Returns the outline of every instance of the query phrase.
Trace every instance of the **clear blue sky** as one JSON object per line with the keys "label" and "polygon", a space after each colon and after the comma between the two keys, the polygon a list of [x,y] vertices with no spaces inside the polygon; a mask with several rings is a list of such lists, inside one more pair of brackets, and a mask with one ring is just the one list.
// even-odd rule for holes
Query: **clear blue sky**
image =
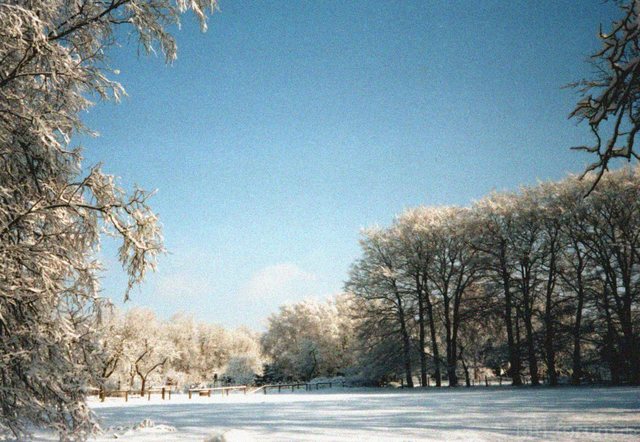
{"label": "clear blue sky", "polygon": [[[138,57],[135,43],[112,51],[112,63],[129,95],[120,105],[99,104],[84,119],[101,137],[85,141],[87,162],[104,161],[106,170],[121,177],[123,186],[159,189],[153,203],[162,220],[169,255],[161,259],[158,272],[133,294],[131,305],[151,306],[164,318],[180,310],[204,321],[263,328],[265,319],[280,303],[308,298],[321,298],[340,291],[351,261],[357,257],[359,229],[375,224],[387,224],[404,208],[421,204],[467,204],[494,189],[510,189],[582,170],[589,158],[568,149],[589,140],[588,129],[566,119],[577,96],[562,86],[589,73],[586,56],[597,48],[597,25],[610,21],[614,6],[597,0],[501,1],[269,1],[220,0],[220,11],[211,18],[208,32],[202,35],[190,16],[177,36],[179,54],[174,66],[165,66],[161,57]],[[115,261],[114,247],[108,241],[103,251],[110,269],[104,274],[104,293],[119,301],[126,282]]]}

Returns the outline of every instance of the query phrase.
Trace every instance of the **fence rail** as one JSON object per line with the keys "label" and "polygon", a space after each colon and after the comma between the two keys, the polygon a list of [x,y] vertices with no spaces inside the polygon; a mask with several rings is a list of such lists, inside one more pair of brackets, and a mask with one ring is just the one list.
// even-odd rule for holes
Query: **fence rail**
{"label": "fence rail", "polygon": [[[211,397],[214,392],[219,391],[222,396],[228,396],[231,391],[241,391],[245,394],[250,393],[257,393],[261,391],[266,395],[269,390],[273,391],[277,389],[278,393],[289,390],[293,391],[304,388],[307,391],[318,390],[325,387],[332,388],[339,385],[345,387],[345,381],[339,382],[296,383],[280,384],[271,384],[260,386],[250,390],[246,385],[220,387],[192,388],[187,390],[189,399],[192,399],[194,392],[199,396]],[[138,390],[100,390],[96,389],[94,393],[99,397],[100,401],[104,402],[106,397],[124,397],[126,403],[131,396],[137,397]],[[149,401],[153,394],[159,394],[163,400],[167,399],[171,399],[171,394],[175,392],[173,387],[157,387],[146,389],[140,397],[146,396]]]}
{"label": "fence rail", "polygon": [[240,386],[217,387],[205,388],[192,388],[188,390],[188,396],[190,400],[192,397],[192,393],[197,392],[199,396],[205,396],[210,397],[212,392],[220,391],[222,395],[227,395],[228,397],[230,391],[242,390],[245,395],[247,392],[247,385],[242,385]]}
{"label": "fence rail", "polygon": [[262,390],[264,394],[267,394],[268,388],[273,390],[277,389],[279,393],[284,389],[288,389],[290,388],[292,392],[296,390],[304,387],[305,391],[319,390],[322,386],[323,389],[326,385],[330,388],[339,385],[343,387],[346,385],[344,381],[337,382],[328,382],[306,383],[275,384],[264,385],[251,392],[256,393],[261,390]]}
{"label": "fence rail", "polygon": [[123,397],[125,398],[125,402],[128,402],[130,391],[131,390],[99,390],[97,394],[101,402],[104,402],[106,397]]}
{"label": "fence rail", "polygon": [[135,396],[139,394],[141,398],[142,397],[147,396],[148,400],[150,400],[152,394],[160,394],[163,400],[167,399],[171,399],[171,395],[173,391],[173,387],[157,387],[153,388],[145,389],[144,393],[137,390],[102,390],[96,389],[95,393],[99,398],[101,402],[105,401],[106,397],[124,397],[126,403],[128,401],[130,396]]}

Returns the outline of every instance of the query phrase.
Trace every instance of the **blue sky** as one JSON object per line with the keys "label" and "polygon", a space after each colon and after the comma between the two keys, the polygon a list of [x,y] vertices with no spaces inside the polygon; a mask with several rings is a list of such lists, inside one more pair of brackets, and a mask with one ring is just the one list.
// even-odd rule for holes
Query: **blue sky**
{"label": "blue sky", "polygon": [[[266,317],[282,303],[328,296],[341,290],[351,262],[357,257],[359,229],[375,224],[387,224],[404,208],[422,204],[467,204],[494,189],[508,189],[581,171],[590,158],[568,148],[589,141],[588,129],[566,119],[578,95],[561,87],[590,73],[587,55],[597,48],[597,25],[611,21],[614,6],[597,0],[509,1],[269,1],[220,0],[220,11],[210,19],[208,32],[202,34],[190,16],[176,35],[180,54],[173,66],[165,66],[162,57],[139,57],[134,42],[111,50],[111,64],[129,95],[121,104],[98,104],[83,119],[102,136],[84,141],[87,163],[104,162],[105,170],[120,177],[124,186],[159,190],[152,202],[163,223],[168,255],[161,258],[158,271],[133,295],[132,305],[150,306],[165,318],[180,310],[204,321],[262,329]],[[104,294],[119,301],[126,281],[116,262],[113,244],[107,240],[103,252],[108,268],[103,277]]]}

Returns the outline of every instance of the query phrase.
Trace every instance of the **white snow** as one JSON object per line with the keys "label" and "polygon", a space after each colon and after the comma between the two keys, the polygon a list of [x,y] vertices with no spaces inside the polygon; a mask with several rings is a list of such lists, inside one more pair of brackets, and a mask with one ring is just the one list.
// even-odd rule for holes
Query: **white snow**
{"label": "white snow", "polygon": [[126,403],[120,398],[110,398],[104,403],[92,402],[91,406],[102,421],[105,432],[98,440],[151,441],[274,441],[293,440],[297,441],[378,440],[382,441],[439,440],[485,440],[489,441],[528,440],[603,440],[640,441],[640,388],[588,388],[560,387],[555,389],[545,388],[476,387],[471,389],[460,388],[455,390],[430,388],[425,390],[338,389],[282,394],[233,394],[229,396],[197,397],[189,400],[186,395],[174,395],[171,400],[135,398]]}

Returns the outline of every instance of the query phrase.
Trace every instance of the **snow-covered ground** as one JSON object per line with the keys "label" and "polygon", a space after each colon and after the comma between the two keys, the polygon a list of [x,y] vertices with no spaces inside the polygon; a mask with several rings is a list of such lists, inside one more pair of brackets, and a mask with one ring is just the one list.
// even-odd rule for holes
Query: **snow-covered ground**
{"label": "snow-covered ground", "polygon": [[395,440],[399,441],[422,440],[559,440],[640,441],[640,388],[535,388],[479,387],[474,389],[438,390],[432,388],[424,390],[336,389],[330,391],[263,394],[233,394],[227,397],[195,397],[190,400],[184,395],[174,395],[171,400],[137,398],[125,403],[123,399],[112,398],[103,403],[91,402],[106,431],[98,440],[163,441],[236,441],[267,440],[271,441],[348,440]]}

